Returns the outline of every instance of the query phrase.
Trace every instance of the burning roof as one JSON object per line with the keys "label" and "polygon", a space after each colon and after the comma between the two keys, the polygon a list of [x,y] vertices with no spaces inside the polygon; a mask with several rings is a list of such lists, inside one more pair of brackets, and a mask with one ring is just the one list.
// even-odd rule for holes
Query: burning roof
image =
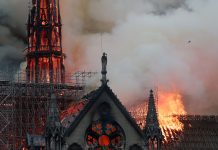
{"label": "burning roof", "polygon": [[69,109],[67,109],[61,113],[62,125],[67,128],[67,127],[71,126],[70,125],[75,119],[78,115],[83,109],[89,101],[87,100],[80,100],[80,101],[73,103],[67,108]]}
{"label": "burning roof", "polygon": [[[159,113],[159,117],[160,123],[162,122],[161,126],[162,132],[164,136],[163,146],[162,149],[167,150],[179,150],[183,149],[188,150],[194,150],[199,149],[203,150],[207,149],[212,150],[218,149],[218,116],[214,116],[186,115],[177,115],[161,116]],[[143,102],[129,109],[132,115],[135,119],[138,124],[141,128],[144,128],[145,121],[146,115],[146,102]]]}

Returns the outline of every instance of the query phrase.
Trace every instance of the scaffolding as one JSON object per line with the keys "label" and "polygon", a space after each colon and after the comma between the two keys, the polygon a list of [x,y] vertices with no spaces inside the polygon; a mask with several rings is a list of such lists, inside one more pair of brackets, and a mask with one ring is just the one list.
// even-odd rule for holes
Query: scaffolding
{"label": "scaffolding", "polygon": [[59,107],[61,111],[67,108],[70,103],[77,100],[84,94],[84,90],[86,85],[86,80],[94,76],[96,72],[84,72],[76,72],[75,74],[66,76],[67,77],[64,84],[62,83],[30,83],[24,79],[26,79],[25,72],[19,72],[13,75],[12,73],[0,73],[0,145],[1,149],[20,150],[25,144],[25,139],[27,134],[43,134],[47,112],[48,103],[49,101],[51,92],[55,92],[57,96]]}

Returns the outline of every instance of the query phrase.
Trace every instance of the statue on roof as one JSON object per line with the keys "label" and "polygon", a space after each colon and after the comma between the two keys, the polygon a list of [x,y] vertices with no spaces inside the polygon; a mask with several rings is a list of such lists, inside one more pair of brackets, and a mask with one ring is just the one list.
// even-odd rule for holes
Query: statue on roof
{"label": "statue on roof", "polygon": [[103,53],[103,55],[101,59],[102,63],[102,72],[101,70],[102,77],[101,81],[104,86],[105,83],[106,85],[108,81],[106,76],[107,72],[107,54],[105,53]]}

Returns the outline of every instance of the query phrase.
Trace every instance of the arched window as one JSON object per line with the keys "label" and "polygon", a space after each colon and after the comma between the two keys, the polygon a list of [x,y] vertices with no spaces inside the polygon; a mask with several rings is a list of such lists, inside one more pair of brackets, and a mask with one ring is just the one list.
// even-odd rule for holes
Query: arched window
{"label": "arched window", "polygon": [[148,150],[155,150],[159,148],[157,148],[158,146],[158,142],[157,138],[150,138],[148,142]]}
{"label": "arched window", "polygon": [[69,150],[83,150],[81,146],[79,144],[75,143],[71,145],[70,146],[68,149]]}
{"label": "arched window", "polygon": [[125,148],[125,136],[123,131],[119,125],[115,122],[113,121],[103,121],[99,120],[97,121],[92,123],[88,128],[86,132],[86,140],[87,146],[89,150],[124,150]]}
{"label": "arched window", "polygon": [[142,148],[136,144],[132,145],[129,149],[130,150],[142,150]]}

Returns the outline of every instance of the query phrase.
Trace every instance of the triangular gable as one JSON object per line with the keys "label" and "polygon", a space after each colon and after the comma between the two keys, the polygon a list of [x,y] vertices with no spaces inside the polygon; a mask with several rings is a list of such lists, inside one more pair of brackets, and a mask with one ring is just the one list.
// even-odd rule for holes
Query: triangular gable
{"label": "triangular gable", "polygon": [[83,97],[89,100],[88,104],[84,107],[84,108],[67,129],[65,133],[66,138],[67,137],[71,135],[71,134],[80,122],[85,116],[89,111],[98,99],[100,95],[104,92],[105,92],[109,95],[111,99],[119,109],[124,116],[128,121],[138,133],[142,138],[143,136],[143,135],[142,131],[136,123],[135,121],[130,114],[122,104],[117,97],[113,92],[108,86],[109,85],[103,85],[96,90],[90,93]]}

